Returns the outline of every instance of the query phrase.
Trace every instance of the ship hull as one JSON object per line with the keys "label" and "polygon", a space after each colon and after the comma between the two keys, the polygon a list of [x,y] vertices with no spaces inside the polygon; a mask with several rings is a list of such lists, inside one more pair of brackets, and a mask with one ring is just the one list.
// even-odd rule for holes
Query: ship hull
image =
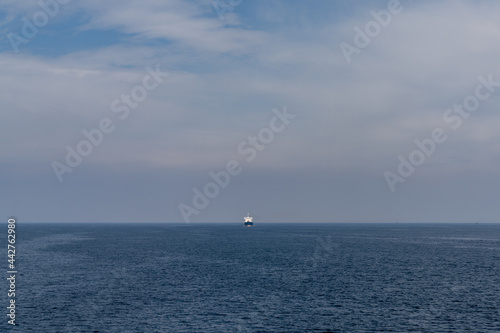
{"label": "ship hull", "polygon": [[245,222],[244,225],[246,227],[253,227],[253,222]]}

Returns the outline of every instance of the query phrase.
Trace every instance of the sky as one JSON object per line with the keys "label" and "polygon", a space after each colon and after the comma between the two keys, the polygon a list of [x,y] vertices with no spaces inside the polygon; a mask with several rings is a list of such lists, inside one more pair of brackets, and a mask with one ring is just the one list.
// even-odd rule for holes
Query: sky
{"label": "sky", "polygon": [[0,167],[2,215],[27,222],[211,222],[240,223],[248,212],[259,222],[498,222],[500,218],[500,67],[500,4],[496,1],[408,1],[181,0],[81,0],[4,0],[0,15]]}

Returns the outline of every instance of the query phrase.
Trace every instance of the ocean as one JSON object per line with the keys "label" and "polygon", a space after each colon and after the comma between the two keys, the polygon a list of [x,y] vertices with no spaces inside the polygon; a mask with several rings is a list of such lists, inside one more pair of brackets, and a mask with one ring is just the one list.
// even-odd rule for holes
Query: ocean
{"label": "ocean", "polygon": [[[16,233],[16,326],[7,324],[8,282],[3,283],[3,319],[0,325],[0,332],[115,332],[119,333],[160,332],[459,332],[500,332],[500,224],[257,224],[252,228],[245,228],[240,224],[23,224],[18,222]],[[0,244],[7,254],[7,231]],[[7,255],[2,267],[7,271]]]}

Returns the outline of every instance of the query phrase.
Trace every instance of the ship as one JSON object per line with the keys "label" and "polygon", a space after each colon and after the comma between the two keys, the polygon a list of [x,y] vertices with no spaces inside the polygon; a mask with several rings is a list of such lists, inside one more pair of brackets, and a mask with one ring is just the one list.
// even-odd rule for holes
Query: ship
{"label": "ship", "polygon": [[246,217],[244,217],[244,222],[245,220],[244,225],[246,227],[253,227],[253,217],[251,217],[248,213]]}

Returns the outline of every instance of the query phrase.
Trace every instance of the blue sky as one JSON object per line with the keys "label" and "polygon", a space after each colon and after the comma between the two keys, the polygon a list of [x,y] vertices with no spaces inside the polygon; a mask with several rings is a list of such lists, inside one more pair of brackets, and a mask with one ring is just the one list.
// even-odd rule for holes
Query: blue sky
{"label": "blue sky", "polygon": [[[500,147],[500,95],[498,61],[500,53],[500,4],[493,1],[257,1],[213,0],[77,1],[43,1],[52,12],[49,16],[38,1],[6,1],[0,12],[0,99],[2,106],[0,125],[1,198],[4,215],[32,222],[184,222],[186,215],[179,207],[183,204],[190,207],[189,222],[239,222],[249,210],[260,222],[498,222]],[[86,132],[98,128],[104,118],[112,122],[113,128],[75,168],[66,163],[67,147],[76,151]],[[278,112],[285,111],[294,116],[281,132],[274,131],[271,138],[250,162],[238,147],[250,147],[249,136],[262,137]],[[212,181],[209,172],[221,172],[231,160],[237,161],[242,171],[231,176],[228,186],[218,185],[217,195],[197,208],[192,200]],[[426,141],[435,129],[441,129],[447,138],[429,154],[423,156],[414,140]],[[452,105],[473,101],[477,89],[488,97],[480,100],[476,109],[463,117],[454,111],[445,116]],[[158,84],[132,108],[119,99],[142,89],[144,80]],[[409,176],[399,173],[400,155],[404,160],[424,156]],[[358,31],[370,34],[368,45],[355,45]],[[34,36],[27,36],[25,24],[40,20]],[[358,51],[346,57],[341,45],[356,47]],[[53,163],[72,169],[58,176]],[[122,120],[116,105],[130,109]],[[163,73],[157,82],[150,75],[151,70]],[[491,91],[481,83],[489,78]],[[377,24],[376,15],[387,20]]]}

